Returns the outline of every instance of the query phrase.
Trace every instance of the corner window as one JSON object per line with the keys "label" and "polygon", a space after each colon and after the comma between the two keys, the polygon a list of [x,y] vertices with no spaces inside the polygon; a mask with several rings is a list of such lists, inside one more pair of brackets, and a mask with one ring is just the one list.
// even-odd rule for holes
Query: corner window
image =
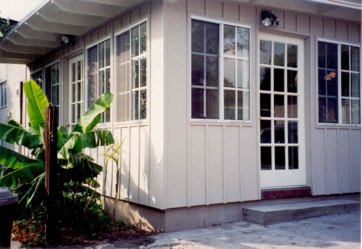
{"label": "corner window", "polygon": [[[110,46],[110,38],[92,47],[87,50],[87,68],[88,86],[87,91],[88,95],[88,99],[87,103],[88,107],[100,96],[107,91],[110,91],[110,72],[111,68],[110,61],[110,53],[111,55]],[[107,108],[105,112],[101,115],[101,122],[104,123],[110,122],[110,108]]]}
{"label": "corner window", "polygon": [[319,123],[360,124],[360,83],[359,48],[354,46],[339,44],[324,42],[318,42],[318,83]]}
{"label": "corner window", "polygon": [[116,88],[117,96],[116,95],[117,107],[116,122],[120,122],[132,120],[142,120],[147,118],[147,29],[146,22],[145,22],[116,37],[116,59],[117,67],[116,80],[117,84]]}
{"label": "corner window", "polygon": [[196,20],[192,20],[192,51],[191,66],[192,118],[197,119],[213,119],[236,120],[249,120],[249,100],[250,72],[249,52],[250,34],[250,29],[230,25],[218,24]]}
{"label": "corner window", "polygon": [[40,70],[36,72],[31,74],[31,79],[35,81],[39,86],[42,90],[43,88],[43,70]]}
{"label": "corner window", "polygon": [[59,63],[55,63],[55,64],[45,68],[45,92],[49,101],[54,105],[54,106],[59,107],[59,84],[60,80],[59,79]]}
{"label": "corner window", "polygon": [[0,83],[0,108],[5,108],[7,105],[7,96],[6,81],[4,81]]}

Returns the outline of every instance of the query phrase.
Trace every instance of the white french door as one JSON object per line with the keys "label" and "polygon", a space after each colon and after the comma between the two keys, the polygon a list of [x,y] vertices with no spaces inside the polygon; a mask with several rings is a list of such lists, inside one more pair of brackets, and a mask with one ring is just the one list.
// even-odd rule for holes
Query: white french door
{"label": "white french door", "polygon": [[84,111],[84,73],[83,69],[84,67],[83,56],[81,55],[73,58],[69,61],[69,101],[69,124],[72,129]]}
{"label": "white french door", "polygon": [[306,185],[305,150],[304,117],[304,43],[302,39],[262,33],[259,40],[259,118],[259,139],[260,173],[260,182],[261,188],[273,188],[299,186]]}

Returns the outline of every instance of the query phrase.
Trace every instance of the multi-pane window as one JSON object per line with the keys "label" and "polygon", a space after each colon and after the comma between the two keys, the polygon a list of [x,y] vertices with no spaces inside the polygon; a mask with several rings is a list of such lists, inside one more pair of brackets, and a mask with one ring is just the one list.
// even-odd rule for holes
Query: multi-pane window
{"label": "multi-pane window", "polygon": [[[101,95],[106,92],[110,90],[110,69],[111,71],[110,56],[111,53],[110,48],[110,38],[92,47],[87,50],[87,65],[88,89],[88,102],[87,100],[88,107]],[[107,108],[103,114],[102,112],[101,122],[103,123],[110,122],[110,108]]]}
{"label": "multi-pane window", "polygon": [[221,115],[225,120],[249,120],[249,102],[250,68],[249,56],[250,30],[246,28],[194,20],[192,22],[192,68],[191,72],[192,104],[192,118],[199,119],[219,119]]}
{"label": "multi-pane window", "polygon": [[73,127],[79,119],[83,112],[83,78],[84,80],[83,73],[83,62],[82,55],[81,57],[75,58],[71,60],[69,64],[70,76],[70,82],[69,80],[70,88],[70,123],[71,127]]}
{"label": "multi-pane window", "polygon": [[0,83],[0,108],[5,108],[7,105],[7,96],[6,81],[4,81]]}
{"label": "multi-pane window", "polygon": [[123,33],[116,38],[116,51],[117,73],[116,77],[117,81],[117,108],[116,121],[119,122],[133,120],[141,120],[147,118],[147,30],[146,21],[128,31]]}
{"label": "multi-pane window", "polygon": [[31,79],[35,81],[40,87],[41,88],[43,89],[43,70],[40,70],[31,74]]}
{"label": "multi-pane window", "polygon": [[49,101],[55,106],[59,107],[59,63],[56,63],[46,68],[45,69],[45,92]]}
{"label": "multi-pane window", "polygon": [[319,90],[318,94],[319,100],[319,123],[333,123],[356,124],[360,124],[360,85],[359,48],[354,46],[330,43],[320,41],[318,44],[318,73],[319,83],[318,81]]}

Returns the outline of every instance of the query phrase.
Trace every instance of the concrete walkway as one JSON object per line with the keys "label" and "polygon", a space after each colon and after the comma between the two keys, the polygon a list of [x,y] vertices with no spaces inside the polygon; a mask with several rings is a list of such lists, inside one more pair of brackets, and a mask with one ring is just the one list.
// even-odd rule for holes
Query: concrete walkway
{"label": "concrete walkway", "polygon": [[[62,247],[62,249],[71,249],[75,248],[86,249],[115,249],[128,248],[151,249],[256,249],[300,249],[317,248],[340,249],[361,249],[361,222],[360,211],[354,211],[354,212],[336,215],[331,215],[291,222],[282,223],[268,226],[263,226],[243,221],[239,222],[226,224],[203,229],[199,229],[177,232],[159,234],[151,237],[149,241],[154,241],[150,244],[146,245],[139,245],[125,241],[118,241],[112,244],[106,244],[94,246],[90,246]],[[19,244],[13,243],[12,249],[19,249]]]}

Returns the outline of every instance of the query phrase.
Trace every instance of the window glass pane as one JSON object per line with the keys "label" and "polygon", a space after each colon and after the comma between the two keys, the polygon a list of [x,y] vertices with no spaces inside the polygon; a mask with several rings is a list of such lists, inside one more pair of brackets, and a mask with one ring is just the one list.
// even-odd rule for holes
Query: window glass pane
{"label": "window glass pane", "polygon": [[283,92],[284,90],[284,70],[282,69],[274,69],[274,91]]}
{"label": "window glass pane", "polygon": [[359,99],[360,95],[360,79],[359,74],[353,73],[351,73],[351,96],[354,97],[358,97]]}
{"label": "window glass pane", "polygon": [[95,46],[89,49],[88,50],[88,63],[87,61],[88,67],[88,92],[87,90],[88,96],[88,105],[89,107],[96,98],[97,94],[97,69],[98,71],[97,62],[97,46]]}
{"label": "window glass pane", "polygon": [[140,119],[146,119],[147,113],[147,104],[146,106],[147,100],[147,94],[146,90],[141,90],[140,93]]}
{"label": "window glass pane", "polygon": [[131,37],[132,53],[132,57],[135,57],[139,55],[139,44],[140,40],[139,33],[139,26],[133,28],[131,32]]}
{"label": "window glass pane", "polygon": [[351,46],[350,49],[351,47],[351,56],[350,54],[351,60],[351,70],[354,71],[360,71],[359,54],[359,49],[360,48],[356,47]]}
{"label": "window glass pane", "polygon": [[248,89],[249,87],[249,81],[250,77],[249,74],[249,61],[239,60],[237,60],[237,80],[238,82],[237,87],[239,88]]}
{"label": "window glass pane", "polygon": [[271,41],[267,41],[261,40],[260,43],[260,64],[266,64],[270,65],[271,63]]}
{"label": "window glass pane", "polygon": [[328,98],[327,101],[327,122],[332,123],[337,123],[338,121],[338,111],[337,106],[338,102],[337,98]]}
{"label": "window glass pane", "polygon": [[249,92],[247,91],[238,91],[238,100],[237,98],[238,104],[238,120],[249,120]]}
{"label": "window glass pane", "polygon": [[146,52],[147,46],[147,28],[146,23],[142,23],[140,26],[140,54],[142,54]]}
{"label": "window glass pane", "polygon": [[260,94],[260,115],[263,117],[270,117],[271,115],[271,101],[270,94]]}
{"label": "window glass pane", "polygon": [[346,124],[350,123],[350,100],[348,99],[342,99],[341,113],[342,117],[342,123]]}
{"label": "window glass pane", "polygon": [[342,77],[341,81],[342,79],[341,86],[341,92],[342,96],[346,96],[346,97],[350,96],[349,89],[350,84],[349,83],[349,73],[343,72],[342,73]]}
{"label": "window glass pane", "polygon": [[219,117],[219,94],[218,90],[206,90],[206,110],[206,114],[208,119],[218,119]]}
{"label": "window glass pane", "polygon": [[105,72],[106,72],[105,85],[105,90],[103,91],[107,91],[110,92],[110,68],[107,68]]}
{"label": "window glass pane", "polygon": [[139,61],[137,60],[132,60],[132,88],[139,88]]}
{"label": "window glass pane", "polygon": [[278,144],[283,143],[285,143],[285,124],[283,120],[278,120],[274,121],[274,143]]}
{"label": "window glass pane", "polygon": [[119,110],[116,115],[116,121],[119,122],[126,121],[130,119],[129,116],[130,115],[129,108],[130,103],[129,102],[129,98],[130,94],[122,94],[116,99],[118,99],[117,106],[118,110]]}
{"label": "window glass pane", "polygon": [[249,29],[245,28],[239,28],[241,27],[237,28],[237,56],[242,57],[249,58],[249,46],[250,48],[249,41],[250,33]]}
{"label": "window glass pane", "polygon": [[193,88],[192,91],[192,118],[205,118],[204,113],[204,90],[202,89],[197,89]]}
{"label": "window glass pane", "polygon": [[297,66],[297,61],[298,57],[297,50],[297,46],[295,45],[288,44],[287,49],[287,65],[288,67],[292,67],[296,68]]}
{"label": "window glass pane", "polygon": [[271,72],[270,68],[262,67],[260,67],[260,90],[270,91],[271,89]]}
{"label": "window glass pane", "polygon": [[326,52],[327,44],[323,42],[318,42],[318,67],[323,68],[327,67],[326,66],[327,55]]}
{"label": "window glass pane", "polygon": [[261,169],[264,170],[270,170],[272,169],[271,156],[271,147],[261,147]]}
{"label": "window glass pane", "polygon": [[235,87],[235,59],[225,58],[224,59],[224,86],[227,87]]}
{"label": "window glass pane", "polygon": [[130,48],[129,33],[131,32],[127,32],[117,37],[117,52],[118,62],[121,63],[130,60]]}
{"label": "window glass pane", "polygon": [[336,73],[335,71],[331,71],[326,75],[327,85],[327,94],[328,96],[332,96],[337,97],[338,89],[338,81],[336,75],[335,77]]}
{"label": "window glass pane", "polygon": [[294,121],[288,121],[288,143],[293,144],[298,143],[298,123]]}
{"label": "window glass pane", "polygon": [[285,54],[285,45],[286,44],[282,43],[275,42],[274,45],[274,65],[280,66],[284,66]]}
{"label": "window glass pane", "polygon": [[141,59],[140,62],[140,87],[145,87],[147,83],[147,63],[146,59]]}
{"label": "window glass pane", "polygon": [[82,88],[82,84],[80,81],[77,85],[77,101],[82,101],[82,92],[83,94]]}
{"label": "window glass pane", "polygon": [[351,115],[352,115],[351,119],[351,123],[354,124],[360,124],[360,100],[351,100]]}
{"label": "window glass pane", "polygon": [[224,93],[224,118],[233,120],[236,118],[235,115],[235,91],[231,90],[225,90]]}
{"label": "window glass pane", "polygon": [[287,91],[290,93],[297,93],[298,91],[298,82],[297,71],[289,70],[287,72]]}
{"label": "window glass pane", "polygon": [[297,96],[290,96],[286,97],[288,98],[288,118],[298,118],[298,109]]}
{"label": "window glass pane", "polygon": [[266,143],[270,144],[271,142],[271,121],[269,120],[261,120],[260,123],[260,139],[261,143]]}
{"label": "window glass pane", "polygon": [[136,91],[132,93],[132,117],[133,115],[132,119],[134,120],[138,120],[139,118],[139,91]]}
{"label": "window glass pane", "polygon": [[71,68],[72,68],[71,71],[71,81],[73,82],[77,80],[76,77],[76,63],[72,63]]}
{"label": "window glass pane", "polygon": [[281,147],[277,146],[275,148],[275,169],[277,170],[281,170],[285,169],[285,147]]}
{"label": "window glass pane", "polygon": [[83,59],[82,61],[78,61],[77,64],[77,80],[82,80],[82,65]]}
{"label": "window glass pane", "polygon": [[118,88],[118,92],[124,92],[129,90],[129,72],[130,64],[128,63],[126,63],[119,66],[117,72],[117,80],[116,80]]}
{"label": "window glass pane", "polygon": [[[323,123],[326,122],[327,122],[327,98],[325,97],[319,97],[319,103],[318,101],[319,109],[319,122]],[[289,110],[288,111],[289,113]]]}
{"label": "window glass pane", "polygon": [[73,104],[76,100],[76,84],[72,84],[72,91],[71,89],[72,93],[72,102]]}
{"label": "window glass pane", "polygon": [[327,56],[327,68],[333,69],[337,69],[337,58],[338,58],[337,54],[338,50],[337,49],[337,45],[335,44],[327,43],[327,52],[326,50]]}
{"label": "window glass pane", "polygon": [[110,40],[107,40],[103,43],[105,43],[105,66],[110,66]]}
{"label": "window glass pane", "polygon": [[204,51],[204,40],[205,42],[204,35],[204,29],[205,27],[204,22],[192,20],[192,51],[195,52],[203,53]]}
{"label": "window glass pane", "polygon": [[235,27],[227,25],[225,25],[224,28],[224,54],[227,55],[235,55]]}
{"label": "window glass pane", "polygon": [[327,73],[326,72],[323,68],[322,70],[319,70],[318,73],[319,82],[318,83],[319,91],[319,95],[326,95],[327,89],[326,91],[327,87],[325,77]]}
{"label": "window glass pane", "polygon": [[100,96],[103,92],[104,94],[105,82],[105,71],[100,71],[99,74],[98,92]]}
{"label": "window glass pane", "polygon": [[208,56],[206,58],[206,80],[206,85],[209,86],[213,86],[218,87],[219,78],[218,69],[219,71],[218,61],[218,57],[214,57]]}
{"label": "window glass pane", "polygon": [[192,55],[192,85],[200,85],[200,86],[204,85],[204,56],[196,55]]}
{"label": "window glass pane", "polygon": [[210,23],[206,23],[206,53],[211,54],[219,54],[219,25]]}
{"label": "window glass pane", "polygon": [[288,157],[289,165],[289,169],[293,170],[294,169],[298,169],[299,167],[299,160],[298,151],[298,147],[288,147]]}
{"label": "window glass pane", "polygon": [[284,112],[285,108],[284,101],[284,95],[274,95],[274,116],[277,117],[283,117],[285,116]]}
{"label": "window glass pane", "polygon": [[105,53],[104,44],[105,46],[104,42],[102,43],[100,43],[99,46],[98,60],[99,62],[99,69],[105,67],[105,62],[104,58],[105,60],[104,51]]}
{"label": "window glass pane", "polygon": [[77,121],[76,118],[76,105],[74,104],[73,103],[71,108],[72,110],[71,121],[73,124]]}
{"label": "window glass pane", "polygon": [[349,70],[350,69],[349,60],[349,46],[343,45],[341,45],[341,69],[345,70]]}

